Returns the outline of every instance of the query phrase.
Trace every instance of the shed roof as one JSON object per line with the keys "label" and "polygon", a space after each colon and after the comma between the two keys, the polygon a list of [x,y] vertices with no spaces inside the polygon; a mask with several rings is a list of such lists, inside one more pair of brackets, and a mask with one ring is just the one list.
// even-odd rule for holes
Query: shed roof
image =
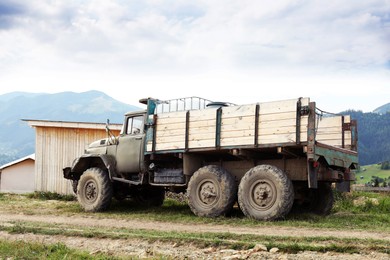
{"label": "shed roof", "polygon": [[[22,121],[26,121],[31,127],[49,127],[68,128],[72,128],[91,129],[105,129],[106,124],[102,123],[82,122],[60,121],[42,120],[26,119],[22,119]],[[111,130],[121,130],[122,124],[110,124],[109,126]]]}
{"label": "shed roof", "polygon": [[1,166],[0,167],[0,171],[6,168],[11,166],[22,162],[28,160],[34,160],[35,162],[35,154],[31,154],[29,155],[24,157],[8,163]]}

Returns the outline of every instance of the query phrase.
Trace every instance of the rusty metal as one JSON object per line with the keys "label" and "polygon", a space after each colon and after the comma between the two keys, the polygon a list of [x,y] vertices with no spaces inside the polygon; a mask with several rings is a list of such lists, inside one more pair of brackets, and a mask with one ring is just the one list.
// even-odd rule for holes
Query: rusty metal
{"label": "rusty metal", "polygon": [[357,151],[358,147],[358,138],[357,121],[355,120],[351,120],[350,124],[351,134],[351,150],[356,151]]}
{"label": "rusty metal", "polygon": [[345,115],[341,116],[342,124],[341,123],[342,127],[342,132],[341,130],[342,134],[342,148],[345,148],[345,133],[346,129],[345,131],[343,126],[344,126],[345,119],[344,116]]}
{"label": "rusty metal", "polygon": [[221,132],[222,114],[222,107],[221,107],[216,110],[216,128],[215,137],[216,135],[215,142],[215,146],[218,150],[220,147],[221,136]]}
{"label": "rusty metal", "polygon": [[300,133],[301,117],[301,113],[300,115],[301,107],[301,98],[299,98],[297,102],[296,115],[296,144],[299,145],[300,143]]}
{"label": "rusty metal", "polygon": [[316,170],[313,165],[314,159],[315,161],[315,145],[316,123],[316,112],[315,114],[316,107],[316,103],[314,102],[310,102],[309,105],[308,127],[307,138],[307,159],[308,181],[308,187],[311,188],[317,188],[317,175]]}
{"label": "rusty metal", "polygon": [[190,115],[190,111],[187,111],[186,114],[185,131],[185,151],[188,151],[189,137],[189,123]]}
{"label": "rusty metal", "polygon": [[259,127],[259,119],[260,105],[258,104],[256,104],[255,113],[255,126],[254,143],[255,147],[258,147],[258,143]]}
{"label": "rusty metal", "polygon": [[157,114],[154,114],[153,117],[153,131],[152,146],[152,152],[153,154],[156,150],[156,139],[157,141],[156,134],[157,118]]}

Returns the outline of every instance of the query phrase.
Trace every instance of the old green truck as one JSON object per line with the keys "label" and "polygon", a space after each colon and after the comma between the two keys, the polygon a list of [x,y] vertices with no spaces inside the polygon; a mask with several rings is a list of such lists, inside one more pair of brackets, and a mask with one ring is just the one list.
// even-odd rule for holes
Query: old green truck
{"label": "old green truck", "polygon": [[303,98],[243,105],[212,101],[197,97],[163,100],[149,98],[139,100],[146,106],[145,110],[125,114],[123,128],[119,136],[113,136],[107,127],[108,137],[90,144],[83,155],[75,159],[72,166],[63,169],[64,177],[71,180],[79,202],[85,211],[92,212],[107,210],[113,197],[120,199],[132,198],[145,205],[158,206],[164,202],[165,191],[185,192],[192,212],[198,216],[215,217],[226,214],[237,204],[247,217],[260,220],[272,220],[284,217],[293,208],[304,209],[320,214],[329,214],[333,204],[332,184],[341,190],[348,190],[350,181],[354,180],[353,170],[358,167],[357,138],[357,123],[347,115],[327,115],[317,108],[315,102],[311,102],[309,98]]}

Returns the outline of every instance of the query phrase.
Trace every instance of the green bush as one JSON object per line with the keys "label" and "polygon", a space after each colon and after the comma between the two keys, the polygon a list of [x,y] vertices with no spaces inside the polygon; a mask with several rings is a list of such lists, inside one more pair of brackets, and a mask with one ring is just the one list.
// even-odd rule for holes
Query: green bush
{"label": "green bush", "polygon": [[[384,194],[369,192],[360,192],[342,193],[335,191],[335,200],[334,211],[339,212],[344,211],[342,212],[361,213],[373,213],[386,214],[390,213],[390,197]],[[360,199],[365,203],[356,203]],[[375,203],[372,201],[378,201]]]}

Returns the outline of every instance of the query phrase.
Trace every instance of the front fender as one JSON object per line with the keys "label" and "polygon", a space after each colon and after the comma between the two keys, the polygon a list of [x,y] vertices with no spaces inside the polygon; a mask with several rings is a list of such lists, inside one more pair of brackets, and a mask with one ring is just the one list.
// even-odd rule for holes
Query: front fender
{"label": "front fender", "polygon": [[74,160],[71,167],[67,167],[63,169],[63,174],[66,179],[78,180],[84,171],[90,168],[95,167],[105,170],[109,173],[110,179],[117,176],[115,168],[116,162],[114,157],[109,155],[103,154],[84,154]]}

